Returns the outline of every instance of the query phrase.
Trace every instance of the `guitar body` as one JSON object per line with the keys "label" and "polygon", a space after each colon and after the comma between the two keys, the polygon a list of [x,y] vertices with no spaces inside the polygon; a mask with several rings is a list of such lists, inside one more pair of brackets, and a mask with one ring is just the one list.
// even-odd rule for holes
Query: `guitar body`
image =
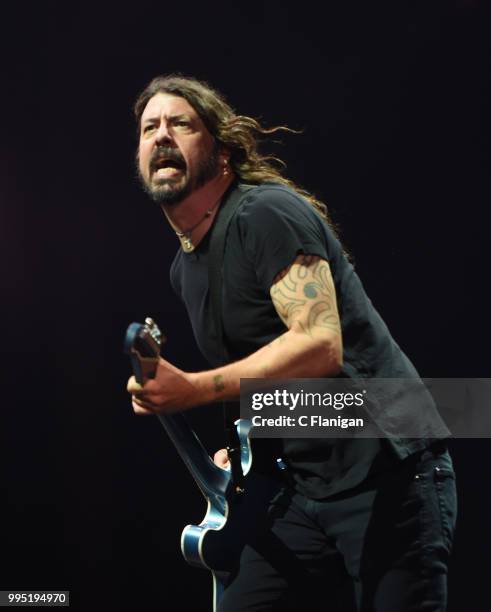
{"label": "guitar body", "polygon": [[213,610],[215,610],[226,586],[231,573],[238,565],[243,548],[266,522],[268,508],[271,500],[279,490],[279,484],[252,471],[244,480],[244,492],[239,495],[234,494],[232,500],[227,503],[226,515],[209,503],[205,517],[199,525],[186,525],[181,536],[181,547],[182,553],[187,562],[194,566],[207,569],[212,572],[214,589],[213,598]]}
{"label": "guitar body", "polygon": [[[158,417],[205,498],[207,505],[206,515],[200,525],[186,525],[181,536],[181,550],[186,561],[192,565],[210,570],[213,578],[213,611],[216,609],[231,572],[237,567],[242,549],[265,522],[270,501],[281,488],[280,482],[252,471],[252,455],[249,435],[251,422],[240,418],[236,423],[238,443],[239,468],[242,475],[240,486],[235,482],[231,471],[219,467],[213,462],[182,413],[158,416]],[[145,325],[133,323],[128,327],[125,339],[125,352],[130,356],[136,381],[143,385],[145,380],[154,377],[159,358],[162,333],[151,319],[146,319]]]}
{"label": "guitar body", "polygon": [[226,513],[209,502],[207,512],[202,522],[198,525],[189,525],[184,528],[181,538],[181,548],[184,557],[190,564],[220,572],[228,573],[237,567],[241,552],[244,546],[254,535],[266,520],[268,507],[272,497],[280,490],[280,485],[271,479],[253,472],[244,479],[244,491],[240,494],[233,494],[232,499],[226,502]]}

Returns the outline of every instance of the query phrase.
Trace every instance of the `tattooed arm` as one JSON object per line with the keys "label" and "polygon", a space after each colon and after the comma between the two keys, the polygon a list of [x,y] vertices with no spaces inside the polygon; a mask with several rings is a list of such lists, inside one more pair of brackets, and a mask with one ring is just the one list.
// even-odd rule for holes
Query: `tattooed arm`
{"label": "tattooed arm", "polygon": [[128,384],[128,391],[133,394],[133,406],[136,413],[170,412],[183,410],[195,406],[221,400],[234,399],[240,395],[240,378],[291,378],[335,376],[342,366],[342,339],[334,285],[328,263],[317,256],[299,255],[293,263],[275,278],[270,293],[274,307],[288,330],[275,340],[244,359],[217,369],[195,373],[182,372],[164,359],[160,360],[156,378],[146,383],[143,389],[131,378]]}
{"label": "tattooed arm", "polygon": [[319,257],[310,255],[299,255],[292,265],[278,275],[275,279],[270,293],[275,309],[287,327],[308,336],[312,339],[318,339],[322,342],[333,343],[342,353],[341,340],[341,331],[334,284],[328,263]]}

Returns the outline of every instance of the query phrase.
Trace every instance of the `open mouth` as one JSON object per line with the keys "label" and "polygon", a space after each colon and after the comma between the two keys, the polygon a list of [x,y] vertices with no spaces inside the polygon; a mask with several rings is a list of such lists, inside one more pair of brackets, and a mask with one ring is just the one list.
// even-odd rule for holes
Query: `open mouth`
{"label": "open mouth", "polygon": [[179,160],[172,158],[160,158],[152,162],[151,166],[152,174],[157,177],[162,178],[172,177],[177,175],[183,173],[185,169],[185,163]]}

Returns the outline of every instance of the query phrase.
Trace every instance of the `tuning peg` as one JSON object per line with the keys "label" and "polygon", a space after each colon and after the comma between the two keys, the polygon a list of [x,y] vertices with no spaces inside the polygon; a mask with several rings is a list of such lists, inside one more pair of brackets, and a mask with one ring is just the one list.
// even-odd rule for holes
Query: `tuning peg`
{"label": "tuning peg", "polygon": [[145,317],[145,324],[147,327],[150,334],[158,344],[163,344],[166,340],[166,336],[162,333],[157,325],[151,317]]}

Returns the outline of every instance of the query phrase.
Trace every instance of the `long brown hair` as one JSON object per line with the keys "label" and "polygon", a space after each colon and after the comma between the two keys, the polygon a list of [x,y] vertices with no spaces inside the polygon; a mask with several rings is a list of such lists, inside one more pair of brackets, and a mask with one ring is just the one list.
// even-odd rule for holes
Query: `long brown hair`
{"label": "long brown hair", "polygon": [[260,154],[258,150],[259,136],[272,134],[279,131],[295,132],[286,126],[264,128],[257,120],[250,117],[236,114],[231,106],[225,101],[224,97],[205,82],[176,74],[155,77],[141,93],[134,106],[135,117],[139,128],[142,114],[149,100],[158,93],[168,93],[184,98],[196,111],[217,143],[230,153],[230,165],[237,177],[243,182],[257,185],[269,180],[292,188],[309,202],[327,221],[331,227],[335,229],[325,205],[308,192],[290,180],[282,176],[281,172],[274,164],[286,165],[276,156]]}

